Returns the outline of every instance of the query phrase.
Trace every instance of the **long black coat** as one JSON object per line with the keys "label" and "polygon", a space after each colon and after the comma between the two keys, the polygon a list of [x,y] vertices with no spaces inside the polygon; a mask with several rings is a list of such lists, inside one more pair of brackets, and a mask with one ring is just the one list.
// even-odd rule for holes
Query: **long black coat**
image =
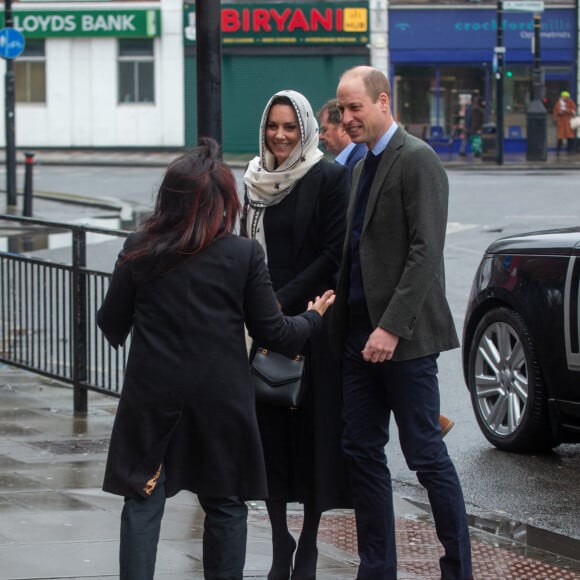
{"label": "long black coat", "polygon": [[[113,347],[122,344],[132,327],[133,331],[124,384],[112,433],[103,489],[122,496],[145,497],[144,486],[163,462],[167,473],[166,492],[168,498],[183,489],[213,497],[263,498],[267,495],[266,474],[256,415],[245,342],[244,322],[253,336],[269,347],[289,354],[300,349],[314,327],[321,327],[321,317],[313,311],[291,318],[285,318],[280,313],[264,261],[264,254],[258,243],[232,234],[217,241],[198,255],[185,260],[165,274],[145,282],[135,275],[144,263],[117,262],[109,290],[98,313],[98,323]],[[127,240],[124,250],[138,244],[140,234],[132,234]]]}
{"label": "long black coat", "polygon": [[[341,444],[342,386],[338,360],[330,352],[327,328],[324,332],[312,336],[305,348],[307,392],[300,409],[296,411],[258,405],[258,417],[265,455],[270,499],[311,503],[319,511],[341,507],[352,507]],[[276,295],[286,315],[303,311],[309,299],[335,286],[345,232],[345,218],[350,175],[345,167],[322,160],[309,171],[282,202],[265,210],[264,225],[269,269]]]}

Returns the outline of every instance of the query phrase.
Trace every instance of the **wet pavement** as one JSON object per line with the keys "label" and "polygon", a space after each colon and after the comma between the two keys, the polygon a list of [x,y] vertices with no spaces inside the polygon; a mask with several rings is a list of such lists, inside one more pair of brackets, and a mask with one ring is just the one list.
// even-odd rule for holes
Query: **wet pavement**
{"label": "wet pavement", "polygon": [[[72,414],[72,391],[70,387],[7,365],[0,364],[0,568],[0,580],[76,579],[99,580],[116,577],[121,498],[102,492],[101,485],[109,436],[117,404],[116,398],[89,392],[89,413],[82,418]],[[475,577],[479,580],[568,580],[580,578],[580,561],[558,556],[558,545],[550,552],[531,547],[524,531],[518,541],[497,534],[497,521],[471,516],[471,527]],[[203,514],[194,494],[182,492],[167,502],[158,554],[156,579],[203,578],[201,561]],[[428,507],[417,504],[397,493],[396,500],[399,576],[401,580],[435,580],[439,578],[437,561],[441,554]],[[351,510],[334,510],[323,515],[319,537],[318,578],[339,580],[356,577],[357,562],[354,518]],[[252,502],[250,506],[246,577],[265,578],[269,567],[271,552],[268,519],[262,502]],[[296,536],[302,523],[300,505],[291,505],[290,526]]]}
{"label": "wet pavement", "polygon": [[[118,399],[89,392],[89,411],[86,417],[73,416],[73,393],[69,387],[40,376],[0,363],[0,556],[0,580],[78,579],[101,580],[118,577],[117,557],[120,513],[123,499],[100,491],[108,442]],[[469,505],[475,579],[480,580],[563,580],[580,579],[580,541],[565,538],[490,514],[482,514]],[[202,578],[201,550],[203,513],[193,493],[183,492],[168,501],[163,523],[158,556],[156,579]],[[437,580],[440,549],[429,508],[397,491],[396,498],[399,580]],[[355,578],[358,563],[354,518],[351,510],[338,510],[325,513],[320,528],[318,578],[323,580]],[[35,197],[35,217],[71,222],[97,218],[113,219],[121,208],[94,200],[72,196],[60,197]],[[123,153],[82,152],[38,152],[37,162],[88,165],[99,164],[166,165],[180,152]],[[268,518],[262,502],[251,502],[250,507],[246,577],[265,578],[269,567],[271,554]],[[299,533],[302,520],[300,505],[291,505],[289,523],[295,535]],[[542,169],[580,168],[580,155],[563,161],[551,162]],[[493,163],[461,159],[449,161],[463,167],[499,168]],[[527,164],[520,159],[505,162],[504,168],[536,169],[538,164]],[[245,159],[225,159],[233,165],[245,163]]]}

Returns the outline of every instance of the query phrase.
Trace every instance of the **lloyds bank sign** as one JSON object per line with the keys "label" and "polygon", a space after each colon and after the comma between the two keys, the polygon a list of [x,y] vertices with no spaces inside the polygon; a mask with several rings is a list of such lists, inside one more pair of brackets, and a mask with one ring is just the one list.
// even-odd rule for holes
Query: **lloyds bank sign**
{"label": "lloyds bank sign", "polygon": [[[161,27],[161,9],[137,9],[133,10],[75,10],[61,11],[13,10],[14,27],[28,38],[64,37],[104,37],[139,38],[160,36]],[[4,27],[4,14],[0,14],[0,24]]]}

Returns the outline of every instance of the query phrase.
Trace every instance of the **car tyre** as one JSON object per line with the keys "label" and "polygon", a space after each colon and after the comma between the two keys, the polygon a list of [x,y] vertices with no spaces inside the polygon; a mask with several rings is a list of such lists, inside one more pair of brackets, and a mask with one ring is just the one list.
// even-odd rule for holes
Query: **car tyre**
{"label": "car tyre", "polygon": [[521,316],[512,309],[501,307],[487,312],[477,325],[469,351],[468,381],[472,404],[480,428],[485,437],[497,448],[508,451],[525,453],[546,451],[554,445],[548,419],[547,398],[541,371],[535,352],[533,340]]}

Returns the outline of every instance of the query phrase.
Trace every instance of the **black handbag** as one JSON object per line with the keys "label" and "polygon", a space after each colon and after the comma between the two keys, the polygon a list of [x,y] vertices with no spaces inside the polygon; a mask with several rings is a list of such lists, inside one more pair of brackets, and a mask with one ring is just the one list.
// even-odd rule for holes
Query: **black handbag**
{"label": "black handbag", "polygon": [[304,394],[305,383],[303,379],[304,365],[304,355],[297,355],[292,358],[270,351],[264,348],[258,348],[253,358],[250,366],[251,372],[251,378],[255,391],[256,401],[265,404],[295,409],[299,407]]}

